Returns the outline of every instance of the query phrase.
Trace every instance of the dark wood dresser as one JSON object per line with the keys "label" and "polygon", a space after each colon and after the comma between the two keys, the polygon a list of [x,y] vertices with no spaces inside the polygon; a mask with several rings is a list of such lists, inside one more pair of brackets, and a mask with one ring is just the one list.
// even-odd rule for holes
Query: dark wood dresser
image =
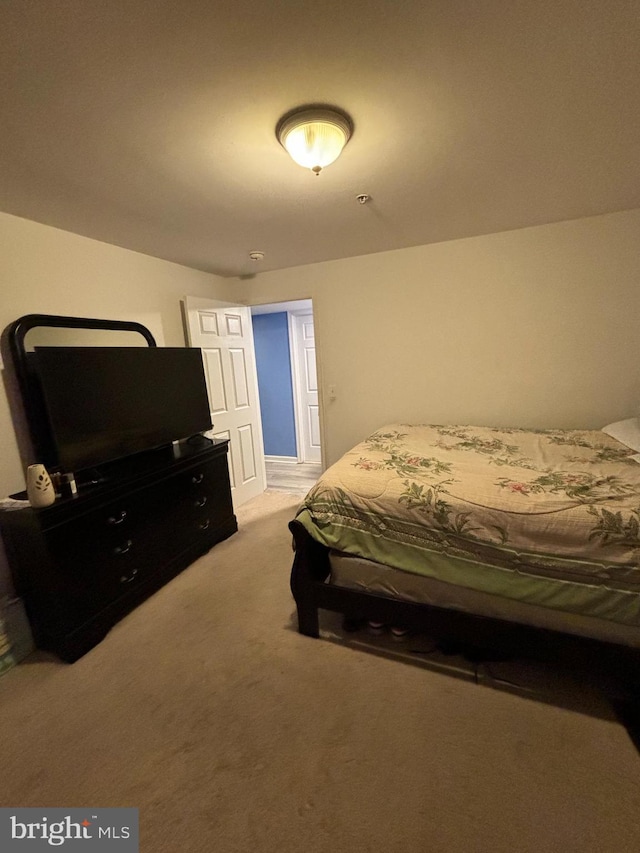
{"label": "dark wood dresser", "polygon": [[0,510],[0,526],[16,590],[24,601],[37,645],[71,663],[98,643],[118,620],[217,543],[238,530],[232,506],[227,456],[228,441],[201,439],[197,444],[181,443],[102,466],[94,481],[79,482],[77,495],[58,499],[49,508]]}

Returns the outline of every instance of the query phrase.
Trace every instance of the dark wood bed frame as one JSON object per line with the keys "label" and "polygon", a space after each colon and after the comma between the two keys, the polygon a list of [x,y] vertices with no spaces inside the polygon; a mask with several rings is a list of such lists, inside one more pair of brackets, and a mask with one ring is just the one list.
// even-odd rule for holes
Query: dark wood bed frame
{"label": "dark wood bed frame", "polygon": [[548,661],[556,661],[562,649],[573,648],[596,666],[603,666],[608,674],[616,677],[627,693],[640,733],[640,650],[621,645],[501,620],[393,598],[382,595],[335,586],[328,582],[330,572],[329,549],[312,538],[300,522],[294,520],[289,523],[295,552],[291,574],[291,590],[296,603],[299,632],[310,637],[319,637],[319,610],[324,609],[342,614],[346,621],[345,628],[352,629],[362,622],[369,620],[406,628],[415,633],[426,633],[452,651],[460,650],[471,659],[488,659],[492,654]]}

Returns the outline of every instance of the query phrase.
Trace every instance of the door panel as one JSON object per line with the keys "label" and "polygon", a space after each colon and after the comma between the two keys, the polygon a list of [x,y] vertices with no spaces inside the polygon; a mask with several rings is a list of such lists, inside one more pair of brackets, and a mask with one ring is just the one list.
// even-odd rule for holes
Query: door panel
{"label": "door panel", "polygon": [[255,459],[256,455],[254,439],[251,424],[248,424],[238,429],[239,443],[241,455],[243,482],[248,482],[257,476],[256,472]]}
{"label": "door panel", "polygon": [[319,449],[321,444],[320,440],[319,415],[318,406],[309,406],[308,410],[309,416],[309,431],[311,446]]}
{"label": "door panel", "polygon": [[203,354],[206,382],[210,400],[211,410],[213,416],[223,413],[227,411],[227,406],[223,374],[222,361],[222,355],[220,349],[202,349]]}
{"label": "door panel", "polygon": [[234,401],[236,409],[249,407],[249,393],[247,371],[247,367],[245,359],[245,352],[241,349],[231,349],[229,350],[235,395]]}
{"label": "door panel", "polygon": [[306,387],[307,393],[317,393],[318,389],[317,382],[317,377],[315,355],[315,347],[312,343],[310,347],[308,343],[309,339],[308,336],[305,342],[305,348],[304,352],[305,356],[305,371]]}

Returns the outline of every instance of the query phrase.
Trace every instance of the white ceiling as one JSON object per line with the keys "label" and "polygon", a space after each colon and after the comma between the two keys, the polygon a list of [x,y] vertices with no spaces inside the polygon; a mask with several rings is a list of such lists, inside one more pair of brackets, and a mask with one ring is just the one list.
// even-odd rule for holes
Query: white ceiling
{"label": "white ceiling", "polygon": [[[224,276],[239,275],[640,207],[640,4],[635,0],[330,0],[313,4],[294,0],[3,0],[0,4],[0,210]],[[340,159],[317,177],[293,163],[275,139],[274,128],[281,115],[296,105],[317,102],[337,105],[352,115],[356,130]],[[266,253],[262,263],[249,260],[252,249]],[[371,195],[366,206],[355,201],[359,192]]]}

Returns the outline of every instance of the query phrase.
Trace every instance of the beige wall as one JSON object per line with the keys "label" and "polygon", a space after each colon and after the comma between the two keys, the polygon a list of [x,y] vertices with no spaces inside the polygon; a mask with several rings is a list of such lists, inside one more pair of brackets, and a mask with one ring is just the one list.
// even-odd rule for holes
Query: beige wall
{"label": "beige wall", "polygon": [[[4,329],[9,323],[25,314],[41,313],[138,321],[147,326],[161,345],[175,346],[185,345],[179,301],[186,295],[209,296],[222,299],[232,298],[237,286],[234,282],[9,215],[0,213],[0,328]],[[3,392],[0,398],[0,489],[4,496],[24,488],[24,476],[6,396]]]}
{"label": "beige wall", "polygon": [[[0,329],[25,313],[49,313],[140,321],[149,327],[161,345],[184,344],[179,302],[185,294],[256,304],[313,298],[323,410],[324,459],[329,463],[373,429],[392,421],[571,427],[592,427],[636,413],[640,405],[637,334],[640,303],[640,210],[261,274],[250,280],[224,279],[0,213]],[[0,394],[0,487],[5,495],[24,488],[24,477],[5,394]],[[325,393],[329,384],[336,385],[336,400],[329,401]],[[0,594],[6,581],[0,554]]]}
{"label": "beige wall", "polygon": [[[207,296],[220,299],[233,299],[237,283],[9,215],[0,213],[0,329],[4,328],[15,319],[30,313],[42,313],[136,321],[148,326],[160,345],[175,346],[185,345],[179,301],[186,295]],[[0,395],[0,494],[4,496],[23,489],[25,481],[13,423],[5,390]],[[0,546],[0,596],[11,589],[4,554]]]}
{"label": "beige wall", "polygon": [[[390,421],[555,427],[594,427],[636,413],[640,404],[640,375],[637,344],[640,315],[640,210],[632,211],[266,273],[239,283],[241,298],[254,305],[309,297],[313,299],[323,412],[324,460],[329,463],[372,430]],[[336,400],[328,401],[326,392],[330,384],[336,385]]]}

